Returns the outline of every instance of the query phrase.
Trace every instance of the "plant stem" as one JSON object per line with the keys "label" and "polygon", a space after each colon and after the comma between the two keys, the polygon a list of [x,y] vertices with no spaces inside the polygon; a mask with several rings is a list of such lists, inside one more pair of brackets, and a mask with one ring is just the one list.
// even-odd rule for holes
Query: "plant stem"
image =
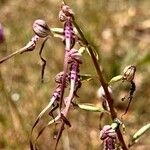
{"label": "plant stem", "polygon": [[[82,39],[84,44],[86,45],[91,55],[92,59],[93,62],[98,75],[98,77],[102,87],[103,87],[106,97],[106,99],[107,99],[110,110],[110,112],[112,120],[113,120],[118,117],[117,116],[117,115],[114,109],[113,102],[113,100],[108,90],[107,85],[103,77],[102,72],[99,66],[99,64],[93,52],[93,49],[92,48],[85,37],[83,33],[76,22],[74,18],[73,20],[73,23]],[[123,149],[123,150],[127,150],[127,148],[121,132],[119,128],[117,131],[117,135]]]}
{"label": "plant stem", "polygon": [[59,107],[61,112],[63,98],[66,84],[66,76],[67,72],[68,64],[67,51],[65,51],[64,63],[63,70],[63,75],[61,89],[60,102],[60,106]]}

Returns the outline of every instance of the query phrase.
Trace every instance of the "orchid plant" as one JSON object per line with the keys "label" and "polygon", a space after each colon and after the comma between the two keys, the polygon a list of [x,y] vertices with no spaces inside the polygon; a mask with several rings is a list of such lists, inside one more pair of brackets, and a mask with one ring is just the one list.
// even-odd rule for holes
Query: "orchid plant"
{"label": "orchid plant", "polygon": [[[41,74],[41,79],[43,83],[44,77],[44,71],[46,63],[46,60],[43,58],[42,53],[44,46],[48,39],[51,37],[59,38],[64,44],[64,56],[63,69],[55,76],[56,87],[50,100],[46,107],[42,110],[36,119],[31,131],[30,144],[30,149],[33,150],[37,149],[37,143],[36,145],[38,139],[45,129],[45,128],[54,124],[59,124],[59,131],[56,136],[55,150],[57,149],[57,146],[64,129],[67,126],[71,127],[71,123],[67,118],[72,109],[72,107],[76,108],[77,107],[84,110],[93,111],[103,113],[108,113],[112,120],[112,125],[105,125],[100,132],[100,138],[104,144],[104,150],[113,150],[117,148],[121,149],[126,150],[134,144],[139,138],[145,132],[150,128],[150,124],[142,128],[138,134],[136,133],[131,143],[127,146],[124,140],[120,127],[123,123],[119,119],[115,110],[113,103],[111,85],[120,81],[125,82],[129,82],[131,85],[128,96],[125,96],[122,100],[128,99],[129,103],[124,113],[120,119],[126,114],[128,110],[134,94],[136,87],[134,82],[134,78],[136,70],[136,66],[132,65],[126,67],[121,75],[114,77],[107,83],[104,79],[100,66],[97,60],[95,52],[93,48],[89,43],[84,35],[82,31],[76,22],[75,18],[75,14],[71,8],[63,1],[59,13],[59,19],[63,24],[64,28],[49,28],[47,24],[44,20],[40,19],[36,20],[33,24],[33,30],[35,34],[31,39],[26,45],[26,46],[5,57],[0,60],[0,64],[4,62],[17,54],[21,54],[28,51],[33,51],[35,48],[37,43],[40,39],[44,39],[44,40],[39,53],[42,62],[43,62]],[[80,66],[83,64],[82,57],[84,51],[88,52],[94,64],[101,87],[100,90],[100,97],[103,99],[102,108],[99,108],[91,104],[81,104],[76,102],[77,93],[82,84],[82,80],[92,78],[92,76],[80,75]],[[40,119],[48,112],[52,118],[39,132],[36,138],[33,140],[32,134]],[[64,97],[65,89],[69,89],[68,96]],[[74,48],[78,44],[79,49]]]}

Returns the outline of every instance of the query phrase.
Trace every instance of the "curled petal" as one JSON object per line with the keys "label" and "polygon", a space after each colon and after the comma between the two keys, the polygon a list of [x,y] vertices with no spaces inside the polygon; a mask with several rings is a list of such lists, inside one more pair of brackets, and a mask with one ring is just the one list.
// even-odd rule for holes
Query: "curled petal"
{"label": "curled petal", "polygon": [[59,115],[52,120],[47,123],[47,125],[42,128],[39,132],[37,136],[35,141],[37,141],[40,136],[46,128],[54,123],[60,119],[62,117]]}
{"label": "curled petal", "polygon": [[113,139],[116,138],[116,133],[114,129],[112,129],[111,125],[105,125],[101,131],[100,132],[100,139],[103,140],[109,137]]}
{"label": "curled petal", "polygon": [[31,134],[33,130],[38,123],[41,118],[45,113],[53,104],[55,100],[54,97],[50,102],[41,112],[38,116],[32,128]]}

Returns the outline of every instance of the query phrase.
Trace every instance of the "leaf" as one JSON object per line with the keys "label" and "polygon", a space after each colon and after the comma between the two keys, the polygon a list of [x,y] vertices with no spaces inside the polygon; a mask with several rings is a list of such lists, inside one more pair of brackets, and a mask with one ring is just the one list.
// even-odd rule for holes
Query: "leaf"
{"label": "leaf", "polygon": [[109,82],[109,84],[112,84],[119,81],[123,79],[123,76],[121,75],[120,75],[113,77]]}
{"label": "leaf", "polygon": [[141,136],[145,133],[150,129],[150,123],[146,125],[139,129],[133,136],[131,140],[131,143],[129,145],[130,148],[133,144],[137,143]]}
{"label": "leaf", "polygon": [[54,35],[54,33],[57,34],[63,34],[64,30],[63,28],[50,28],[51,31]]}
{"label": "leaf", "polygon": [[98,107],[97,108],[94,104],[86,103],[80,103],[76,104],[77,107],[83,110],[94,112],[108,112],[102,108]]}
{"label": "leaf", "polygon": [[89,74],[80,74],[80,80],[83,81],[87,81],[91,80],[94,76],[93,76]]}

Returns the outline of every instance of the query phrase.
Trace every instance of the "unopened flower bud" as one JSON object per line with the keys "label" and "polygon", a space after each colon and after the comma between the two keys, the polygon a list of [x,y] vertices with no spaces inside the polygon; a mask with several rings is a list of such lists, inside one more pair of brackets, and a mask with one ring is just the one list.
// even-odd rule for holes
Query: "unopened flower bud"
{"label": "unopened flower bud", "polygon": [[129,65],[128,67],[127,65],[123,71],[124,75],[123,73],[123,80],[125,80],[131,82],[134,78],[136,70],[136,67],[132,65]]}
{"label": "unopened flower bud", "polygon": [[51,34],[51,32],[48,26],[44,20],[38,19],[39,20],[35,20],[33,24],[33,30],[35,33],[37,35],[42,38],[44,38]]}

